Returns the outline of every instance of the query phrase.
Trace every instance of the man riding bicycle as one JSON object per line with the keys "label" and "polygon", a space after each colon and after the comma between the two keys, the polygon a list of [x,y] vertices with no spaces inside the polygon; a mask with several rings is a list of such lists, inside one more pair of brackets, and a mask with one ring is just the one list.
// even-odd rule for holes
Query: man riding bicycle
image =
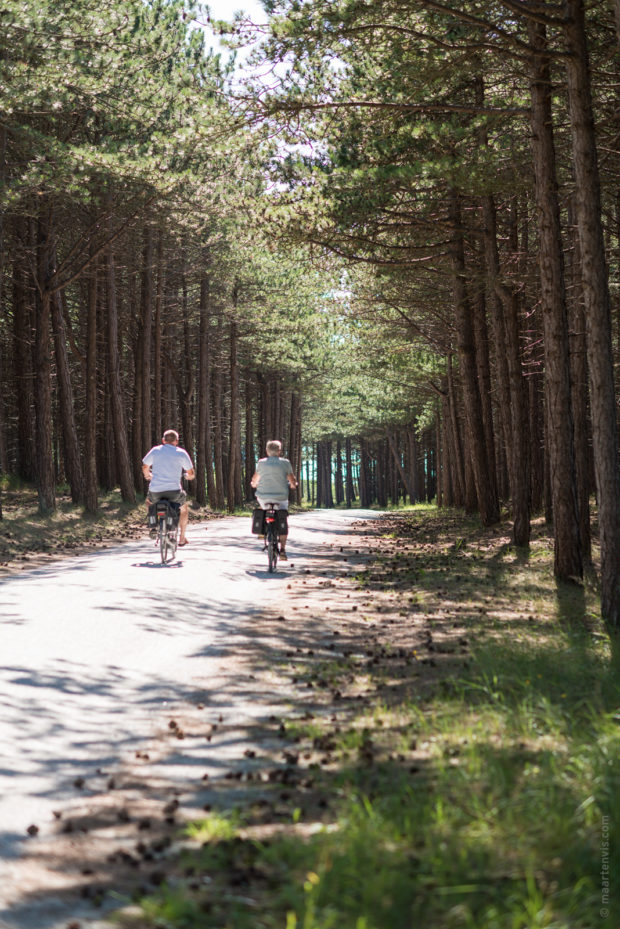
{"label": "man riding bicycle", "polygon": [[179,435],[175,430],[170,429],[165,432],[162,439],[162,444],[154,447],[146,454],[142,461],[142,469],[145,479],[150,482],[146,500],[148,509],[151,504],[162,498],[166,498],[172,502],[180,504],[180,512],[179,527],[180,533],[179,546],[187,545],[186,532],[189,517],[186,492],[182,488],[181,482],[184,471],[189,481],[195,477],[195,471],[191,458],[185,449],[178,447]]}
{"label": "man riding bicycle", "polygon": [[[281,457],[282,443],[277,440],[271,440],[266,443],[267,457],[259,460],[254,474],[251,480],[251,486],[256,489],[256,498],[261,508],[266,509],[268,503],[278,503],[278,509],[288,510],[289,496],[289,488],[295,489],[298,485],[290,461]],[[287,534],[279,535],[280,545],[280,560],[287,561],[286,548]]]}

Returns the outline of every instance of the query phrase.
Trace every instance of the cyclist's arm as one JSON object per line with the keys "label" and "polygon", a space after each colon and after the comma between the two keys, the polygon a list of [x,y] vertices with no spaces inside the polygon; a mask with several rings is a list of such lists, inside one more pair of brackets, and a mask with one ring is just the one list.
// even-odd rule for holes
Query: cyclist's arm
{"label": "cyclist's arm", "polygon": [[259,477],[258,472],[254,472],[254,473],[251,479],[250,483],[253,488],[257,487],[259,481]]}
{"label": "cyclist's arm", "polygon": [[289,472],[287,475],[287,480],[291,488],[294,489],[298,486],[298,482],[293,472]]}
{"label": "cyclist's arm", "polygon": [[152,477],[152,466],[144,463],[142,465],[142,470],[144,478],[148,481],[150,481]]}
{"label": "cyclist's arm", "polygon": [[185,475],[188,481],[189,480],[193,480],[195,476],[195,470],[193,467],[185,471]]}

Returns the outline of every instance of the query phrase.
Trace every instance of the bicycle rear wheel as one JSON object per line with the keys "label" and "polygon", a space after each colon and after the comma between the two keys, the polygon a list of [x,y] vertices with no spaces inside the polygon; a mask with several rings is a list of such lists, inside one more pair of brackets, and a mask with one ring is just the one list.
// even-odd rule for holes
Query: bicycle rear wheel
{"label": "bicycle rear wheel", "polygon": [[158,530],[159,534],[160,554],[162,564],[165,564],[167,559],[167,531],[166,518],[162,517],[159,521],[159,525]]}
{"label": "bicycle rear wheel", "polygon": [[169,528],[167,534],[168,561],[171,561],[175,558],[178,541],[178,523],[173,528]]}
{"label": "bicycle rear wheel", "polygon": [[276,570],[278,551],[276,535],[272,528],[268,530],[267,544],[268,554],[269,572],[273,572]]}

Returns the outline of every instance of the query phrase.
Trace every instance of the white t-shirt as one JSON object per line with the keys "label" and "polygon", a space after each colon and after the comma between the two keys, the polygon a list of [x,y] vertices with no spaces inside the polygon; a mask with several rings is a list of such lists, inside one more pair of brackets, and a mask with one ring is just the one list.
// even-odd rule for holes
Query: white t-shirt
{"label": "white t-shirt", "polygon": [[193,469],[191,458],[185,450],[172,444],[165,443],[152,448],[143,459],[143,463],[152,466],[152,478],[149,485],[149,490],[156,492],[161,492],[169,490],[181,490],[181,478],[184,471]]}
{"label": "white t-shirt", "polygon": [[289,499],[289,486],[286,475],[294,473],[289,459],[272,456],[258,460],[256,470],[259,478],[256,490],[257,495],[266,500],[276,502]]}

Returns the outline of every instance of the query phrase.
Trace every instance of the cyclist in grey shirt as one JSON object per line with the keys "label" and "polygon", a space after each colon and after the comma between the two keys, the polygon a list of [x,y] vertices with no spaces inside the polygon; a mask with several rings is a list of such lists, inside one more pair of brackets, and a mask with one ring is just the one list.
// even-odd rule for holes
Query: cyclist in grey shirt
{"label": "cyclist in grey shirt", "polygon": [[[256,497],[260,506],[265,509],[267,504],[271,502],[278,503],[279,509],[288,509],[289,497],[289,488],[296,488],[298,483],[289,460],[281,457],[282,443],[277,440],[271,440],[266,443],[267,457],[259,460],[254,474],[251,480],[251,486],[256,489]],[[285,548],[288,535],[280,535],[280,560],[287,560]]]}

